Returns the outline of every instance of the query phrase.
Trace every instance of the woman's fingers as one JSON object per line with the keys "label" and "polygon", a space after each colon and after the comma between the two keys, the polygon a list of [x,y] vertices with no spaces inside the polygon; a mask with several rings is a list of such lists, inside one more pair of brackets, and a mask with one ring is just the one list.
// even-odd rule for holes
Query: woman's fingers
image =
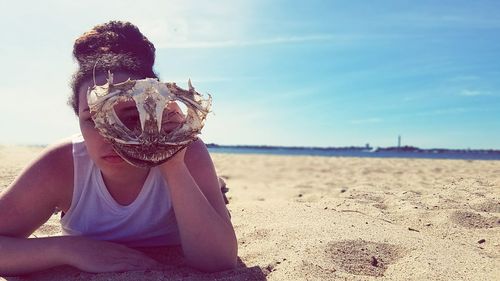
{"label": "woman's fingers", "polygon": [[142,252],[122,245],[110,242],[92,240],[85,238],[71,238],[70,248],[68,248],[70,256],[68,259],[68,264],[72,265],[82,270],[92,272],[106,272],[150,269],[160,267],[159,263]]}

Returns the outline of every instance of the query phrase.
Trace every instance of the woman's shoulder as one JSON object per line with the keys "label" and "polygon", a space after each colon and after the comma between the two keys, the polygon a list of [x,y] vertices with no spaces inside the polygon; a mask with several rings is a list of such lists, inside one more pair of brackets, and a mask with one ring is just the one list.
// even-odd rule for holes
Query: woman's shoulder
{"label": "woman's shoulder", "polygon": [[62,170],[63,171],[67,170],[72,171],[73,169],[73,157],[72,153],[73,149],[73,143],[72,139],[67,138],[59,141],[46,147],[42,152],[37,161],[46,162],[48,170],[53,171]]}
{"label": "woman's shoulder", "polygon": [[[0,208],[4,210],[13,208],[27,214],[15,214],[27,218],[35,215],[40,222],[45,218],[40,214],[46,215],[53,211],[53,208],[57,207],[61,209],[69,208],[73,190],[73,174],[72,145],[71,141],[65,140],[56,143],[47,147],[30,163],[26,166],[23,170],[2,194]],[[24,229],[22,233],[30,231]]]}
{"label": "woman's shoulder", "polygon": [[193,165],[198,164],[203,164],[207,162],[207,161],[211,162],[211,159],[209,155],[208,150],[204,142],[199,137],[198,139],[189,144],[186,150],[185,159],[186,163],[189,164]]}
{"label": "woman's shoulder", "polygon": [[184,159],[186,165],[191,173],[195,178],[199,177],[200,182],[206,181],[207,178],[214,178],[216,177],[214,165],[206,145],[201,139],[198,139],[193,142],[187,147]]}
{"label": "woman's shoulder", "polygon": [[206,145],[205,144],[201,138],[197,138],[197,139],[190,143],[187,148],[188,152],[190,150],[204,150],[206,149]]}
{"label": "woman's shoulder", "polygon": [[68,138],[59,141],[45,148],[32,165],[38,168],[40,172],[44,173],[44,179],[51,183],[47,188],[51,189],[51,192],[58,195],[59,207],[63,209],[69,208],[73,191],[74,168],[73,159],[73,143],[72,139]]}
{"label": "woman's shoulder", "polygon": [[71,139],[65,139],[57,142],[51,145],[46,147],[42,152],[38,159],[38,166],[46,173],[50,176],[57,177],[60,182],[67,182],[71,183],[73,176],[73,144]]}

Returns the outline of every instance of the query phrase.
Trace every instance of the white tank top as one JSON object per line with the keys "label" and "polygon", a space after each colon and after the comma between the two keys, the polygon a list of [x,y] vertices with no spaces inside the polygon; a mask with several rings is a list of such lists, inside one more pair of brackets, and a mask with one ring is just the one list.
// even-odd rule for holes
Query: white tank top
{"label": "white tank top", "polygon": [[180,240],[176,221],[168,188],[158,168],[151,168],[143,186],[138,196],[131,204],[124,206],[117,203],[112,197],[105,185],[100,171],[89,156],[83,138],[79,136],[73,140],[74,180],[74,187],[71,205],[61,220],[62,231],[63,235],[70,235],[83,236],[98,240],[117,242],[133,247],[143,247],[180,244]]}

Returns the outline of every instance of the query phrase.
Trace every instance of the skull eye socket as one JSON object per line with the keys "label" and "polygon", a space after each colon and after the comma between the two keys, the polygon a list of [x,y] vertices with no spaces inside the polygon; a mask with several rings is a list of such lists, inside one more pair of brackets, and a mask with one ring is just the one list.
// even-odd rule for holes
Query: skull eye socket
{"label": "skull eye socket", "polygon": [[180,113],[180,115],[185,116],[183,117],[187,116],[187,106],[182,102],[178,101],[174,101],[170,100],[166,105],[166,106],[164,110],[164,114],[170,112],[174,111]]}
{"label": "skull eye socket", "polygon": [[113,109],[116,115],[123,125],[133,132],[141,132],[141,127],[139,113],[135,101],[131,100],[127,100],[125,101],[121,101],[114,105]]}
{"label": "skull eye socket", "polygon": [[163,112],[162,121],[162,125],[161,127],[163,132],[170,132],[175,129],[181,126],[185,123],[187,114],[187,106],[181,102],[175,101],[169,101],[166,105]]}
{"label": "skull eye socket", "polygon": [[179,107],[181,111],[184,116],[187,116],[188,112],[188,108],[187,107],[184,103],[180,102],[176,102]]}

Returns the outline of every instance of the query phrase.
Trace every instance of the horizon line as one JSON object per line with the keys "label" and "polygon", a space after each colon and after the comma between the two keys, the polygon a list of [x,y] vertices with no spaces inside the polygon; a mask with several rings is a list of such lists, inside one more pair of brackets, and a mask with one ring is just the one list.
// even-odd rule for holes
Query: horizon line
{"label": "horizon line", "polygon": [[[223,144],[211,142],[207,142],[204,144],[208,147],[209,146],[234,147],[259,148],[274,148],[297,149],[340,149],[344,148],[373,149],[377,149],[398,148],[398,145],[386,146],[372,146],[368,144],[363,146],[357,145],[349,145],[329,146],[289,145],[281,145],[259,144]],[[472,148],[468,147],[460,148],[433,147],[427,148],[420,147],[412,145],[403,145],[399,148],[413,148],[423,150],[447,150],[480,151],[499,151],[500,153],[500,148]],[[32,144],[24,143],[26,144],[4,143],[0,143],[0,147],[12,146],[27,147],[46,147],[52,144],[30,143]]]}

